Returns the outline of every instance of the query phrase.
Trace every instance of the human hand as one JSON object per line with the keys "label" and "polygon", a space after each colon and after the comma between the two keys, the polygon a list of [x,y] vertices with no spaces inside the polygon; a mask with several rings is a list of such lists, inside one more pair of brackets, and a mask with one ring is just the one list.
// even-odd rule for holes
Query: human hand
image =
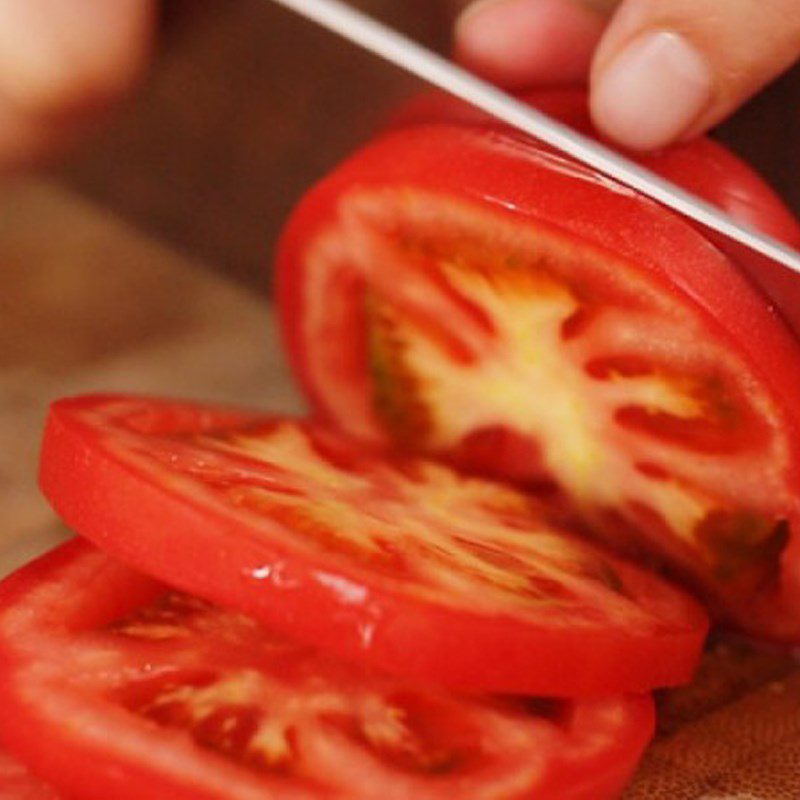
{"label": "human hand", "polygon": [[0,170],[26,165],[67,144],[111,103],[132,86],[141,72],[151,48],[156,0],[0,0]]}
{"label": "human hand", "polygon": [[700,134],[726,117],[800,57],[800,0],[574,0],[476,0],[467,5],[456,26],[456,54],[464,64],[497,83],[511,87],[573,83],[589,80],[592,113],[596,127],[610,138],[633,150],[650,150]]}

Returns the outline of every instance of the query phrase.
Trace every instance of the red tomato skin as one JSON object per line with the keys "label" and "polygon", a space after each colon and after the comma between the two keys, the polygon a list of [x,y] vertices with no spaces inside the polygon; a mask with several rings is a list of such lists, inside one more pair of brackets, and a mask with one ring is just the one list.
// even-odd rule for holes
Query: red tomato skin
{"label": "red tomato skin", "polygon": [[[627,636],[611,629],[590,629],[578,637],[561,634],[558,628],[532,628],[519,619],[473,616],[388,591],[378,581],[366,587],[368,602],[356,603],[320,577],[319,563],[278,550],[253,528],[201,498],[187,498],[180,488],[144,479],[129,465],[98,445],[103,437],[82,419],[83,412],[118,398],[114,396],[92,396],[61,400],[52,407],[44,439],[39,484],[66,524],[116,558],[178,588],[223,606],[239,609],[279,629],[348,660],[369,662],[388,672],[397,672],[401,663],[403,676],[467,691],[492,691],[547,696],[603,696],[622,692],[644,693],[656,686],[678,685],[692,679],[710,623],[700,605],[682,592],[675,592],[676,614],[686,625],[652,635]],[[181,423],[190,431],[220,428],[214,414],[204,410],[193,414],[188,406]],[[220,420],[246,418],[223,411]],[[530,653],[537,653],[534,672]],[[271,571],[278,579],[263,577]]]}
{"label": "red tomato skin", "polygon": [[[538,155],[541,151],[513,137],[494,131],[437,124],[389,133],[357,153],[309,193],[288,223],[278,253],[278,298],[283,333],[291,362],[316,409],[324,414],[325,403],[307,377],[303,345],[297,323],[303,312],[302,274],[297,267],[306,244],[326,225],[340,195],[356,184],[361,187],[403,184],[470,200],[524,220],[530,218],[639,265],[675,294],[685,296],[704,312],[710,329],[718,331],[752,362],[765,383],[787,398],[786,407],[797,408],[800,400],[800,346],[787,329],[777,323],[770,308],[727,258],[687,223],[648,200],[616,186],[565,160],[559,168],[558,157],[543,164]],[[797,413],[787,415],[794,430],[800,426]],[[626,219],[625,231],[620,232],[619,220]]]}
{"label": "red tomato skin", "polygon": [[[28,637],[24,645],[20,644],[19,637],[29,620],[0,612],[0,625],[6,629],[0,639],[0,699],[6,720],[25,720],[24,724],[14,727],[13,736],[6,730],[0,730],[0,738],[7,750],[37,774],[57,776],[61,790],[77,800],[140,800],[145,797],[168,797],[177,800],[214,800],[215,795],[178,787],[170,787],[147,775],[147,769],[138,774],[114,759],[99,742],[93,747],[72,736],[69,725],[55,728],[43,710],[60,707],[61,702],[47,681],[42,681],[33,692],[18,681],[14,671],[36,652],[40,644],[35,637]],[[40,587],[43,577],[57,580],[62,572],[72,569],[75,562],[87,553],[87,545],[78,539],[73,539],[22,568],[0,583],[0,609],[12,608],[24,602],[29,592]],[[78,592],[52,604],[51,615],[42,615],[41,626],[64,631],[76,630],[76,618],[81,617],[89,624],[123,613],[138,601],[151,594],[144,580],[145,593],[133,591],[126,597],[112,591],[102,595],[89,607]],[[121,770],[128,773],[129,780],[113,790],[113,796],[103,785],[106,779],[112,779]],[[87,786],[85,764],[91,764],[98,785]],[[86,584],[94,583],[92,573],[85,574]]]}
{"label": "red tomato skin", "polygon": [[[60,636],[101,626],[163,592],[164,586],[102,555],[83,540],[76,538],[37,559],[0,583],[0,698],[5,712],[0,723],[0,742],[38,774],[49,776],[63,794],[36,794],[19,800],[110,800],[162,800],[259,800],[266,796],[256,780],[242,779],[241,770],[228,766],[210,753],[188,756],[180,750],[179,738],[150,727],[130,731],[125,726],[127,712],[106,708],[88,693],[63,690],[69,676],[44,674],[36,665],[36,658],[53,643],[47,641],[54,631]],[[648,695],[626,697],[618,701],[622,718],[611,751],[581,758],[572,753],[564,754],[564,764],[548,771],[532,795],[527,790],[507,800],[615,800],[627,785],[655,728],[654,704]],[[570,729],[577,740],[566,743],[580,752],[584,743],[576,730],[584,718],[593,721],[593,707],[604,702],[590,700],[575,711],[575,722]],[[30,603],[28,598],[45,584],[50,583],[64,600],[43,611],[41,600]],[[311,800],[309,793],[290,788],[268,795],[275,800]],[[313,796],[319,800],[347,800],[340,795],[322,792]]]}
{"label": "red tomato skin", "polygon": [[[41,651],[52,631],[64,634],[98,626],[130,611],[163,590],[152,580],[108,559],[97,559],[90,545],[77,537],[40,557],[0,582],[0,696],[6,720],[25,720],[11,729],[0,725],[0,739],[8,750],[37,773],[57,779],[60,789],[77,800],[137,800],[145,798],[168,798],[172,800],[219,800],[224,796],[203,782],[204,774],[196,782],[173,782],[152,765],[119,757],[117,750],[110,751],[107,745],[114,737],[113,729],[98,737],[81,737],[80,726],[54,725],[53,718],[70,719],[70,710],[79,718],[86,718],[75,698],[64,699],[58,679],[25,681],[19,672]],[[71,591],[46,614],[39,607],[35,626],[31,625],[30,614],[14,619],[14,609],[25,606],[29,594],[40,589],[44,580],[58,587],[68,575]],[[87,783],[86,764],[91,765],[91,783]],[[102,719],[100,725],[109,726],[109,719]],[[239,798],[248,796],[237,793],[229,796]],[[153,745],[154,741],[137,743]]]}
{"label": "red tomato skin", "polygon": [[[655,203],[583,167],[539,147],[517,135],[483,125],[431,123],[390,131],[355,154],[305,196],[286,226],[277,253],[277,295],[282,334],[293,370],[318,419],[336,426],[326,398],[311,376],[301,326],[306,301],[302,264],[305,250],[334,219],[339,198],[354,188],[406,186],[473,203],[518,220],[528,220],[639,266],[667,291],[697,308],[711,332],[742,357],[776,404],[791,452],[786,481],[800,499],[800,342],[752,280],[693,225]],[[781,555],[780,589],[755,603],[748,602],[735,612],[738,624],[748,628],[749,619],[759,620],[748,629],[755,635],[777,641],[800,641],[800,537],[794,524],[790,542]],[[369,396],[369,379],[365,369],[350,376],[353,384]],[[799,503],[783,512],[796,521]],[[341,336],[356,340],[360,333],[345,329]]]}
{"label": "red tomato skin", "polygon": [[[653,153],[625,152],[626,156],[723,210],[733,219],[800,250],[800,222],[780,197],[752,167],[723,145],[708,136],[702,136]],[[796,334],[800,335],[800,276],[732,241],[708,231],[702,231],[739,265],[752,281],[764,291]],[[400,108],[390,120],[389,128],[445,122],[508,131],[512,130],[475,107],[441,92],[429,92],[416,97]],[[586,91],[578,87],[522,93],[521,99],[588,136],[601,139],[590,118]]]}

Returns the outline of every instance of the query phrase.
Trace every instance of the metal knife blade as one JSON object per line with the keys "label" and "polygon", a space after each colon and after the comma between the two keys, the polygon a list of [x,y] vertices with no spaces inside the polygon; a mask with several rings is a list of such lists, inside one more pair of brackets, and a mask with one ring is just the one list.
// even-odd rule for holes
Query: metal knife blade
{"label": "metal knife blade", "polygon": [[737,222],[717,208],[624,157],[609,148],[582,135],[523,103],[393,29],[339,0],[272,0],[280,5],[314,22],[397,66],[491,114],[498,119],[552,146],[562,152],[755,252],[800,274],[800,253],[775,240]]}

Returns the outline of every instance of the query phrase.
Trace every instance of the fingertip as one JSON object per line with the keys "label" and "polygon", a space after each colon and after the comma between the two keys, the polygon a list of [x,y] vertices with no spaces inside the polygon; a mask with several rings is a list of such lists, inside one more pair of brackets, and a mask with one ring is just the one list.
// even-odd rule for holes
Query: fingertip
{"label": "fingertip", "polygon": [[678,141],[697,123],[712,101],[714,83],[712,70],[706,58],[683,35],[667,30],[646,32],[629,42],[611,58],[607,59],[592,77],[590,101],[592,117],[597,128],[604,136],[631,150],[646,151],[658,149]]}
{"label": "fingertip", "polygon": [[141,73],[150,50],[154,23],[154,0],[0,0],[0,90],[6,101],[15,105],[21,115],[44,118],[92,112],[130,89]]}
{"label": "fingertip", "polygon": [[594,49],[602,34],[606,18],[575,0],[480,0],[468,7],[455,26],[455,55],[462,64],[489,79],[506,86],[522,86],[536,84],[568,84],[585,81]]}

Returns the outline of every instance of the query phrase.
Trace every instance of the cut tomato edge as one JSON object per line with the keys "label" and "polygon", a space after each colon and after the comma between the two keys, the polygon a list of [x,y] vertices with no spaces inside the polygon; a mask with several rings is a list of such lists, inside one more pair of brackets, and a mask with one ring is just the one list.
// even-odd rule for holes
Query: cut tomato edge
{"label": "cut tomato edge", "polygon": [[[456,688],[549,695],[593,695],[629,691],[648,691],[656,686],[677,685],[690,679],[698,662],[709,623],[700,605],[674,588],[688,615],[687,627],[631,635],[625,631],[583,630],[577,635],[539,628],[503,618],[474,616],[401,596],[366,583],[365,603],[349,606],[335,590],[317,580],[323,566],[264,542],[253,525],[242,538],[242,521],[227,518],[225,511],[143,478],[133,466],[86,442],[97,439],[97,432],[82,422],[61,413],[56,404],[46,427],[40,478],[41,489],[67,524],[107,552],[163,581],[226,606],[234,606],[293,636],[321,645],[349,660],[366,660],[390,672],[412,675]],[[298,594],[255,576],[265,567],[279,562],[301,587]],[[593,648],[615,651],[617,656],[595,657],[589,671],[586,658]],[[99,497],[114,495],[114,502],[94,505],[87,501],[87,486]],[[205,566],[193,558],[198,549],[215,553],[215,561]],[[183,532],[178,543],[162,532],[172,524]],[[247,585],[254,580],[260,585],[257,597]],[[175,570],[180,563],[189,575],[185,578]],[[455,661],[452,649],[468,654]],[[157,565],[151,553],[162,551]],[[307,613],[308,606],[315,608],[314,620]],[[486,652],[497,655],[487,665]],[[135,516],[125,513],[128,507],[137,509]],[[227,549],[225,541],[237,542]]]}

